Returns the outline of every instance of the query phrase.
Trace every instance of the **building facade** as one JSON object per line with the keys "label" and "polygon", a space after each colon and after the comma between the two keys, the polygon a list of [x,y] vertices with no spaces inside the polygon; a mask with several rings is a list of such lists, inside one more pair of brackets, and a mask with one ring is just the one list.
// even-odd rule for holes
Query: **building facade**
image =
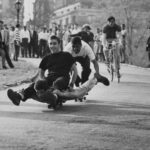
{"label": "building facade", "polygon": [[53,0],[54,7],[54,11],[55,10],[62,8],[71,4],[73,4],[77,2],[79,2],[79,0]]}
{"label": "building facade", "polygon": [[61,8],[58,9],[54,11],[52,18],[51,16],[51,20],[50,24],[56,23],[57,24],[64,25],[75,24],[82,25],[86,23],[88,23],[97,22],[99,19],[100,14],[102,13],[101,10],[95,8],[89,7],[92,5],[87,5],[81,2],[75,2],[77,3],[70,4]]}
{"label": "building facade", "polygon": [[33,21],[32,21],[34,25],[39,27],[44,26],[50,27],[51,25],[56,23],[57,24],[64,25],[73,24],[77,24],[81,25],[87,23],[95,22],[99,20],[99,18],[101,11],[100,9],[94,7],[96,6],[94,1],[96,1],[97,0],[90,1],[92,0],[36,0],[34,4],[34,17]]}

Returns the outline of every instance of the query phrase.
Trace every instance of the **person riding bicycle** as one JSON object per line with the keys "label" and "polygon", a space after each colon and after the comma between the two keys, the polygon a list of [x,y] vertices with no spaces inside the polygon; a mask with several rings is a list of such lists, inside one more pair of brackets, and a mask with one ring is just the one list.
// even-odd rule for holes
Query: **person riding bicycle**
{"label": "person riding bicycle", "polygon": [[109,80],[105,77],[101,75],[100,76],[99,70],[99,66],[96,60],[95,54],[94,53],[90,46],[85,42],[81,40],[81,38],[77,36],[78,37],[74,37],[70,43],[68,43],[68,44],[64,49],[64,51],[68,52],[74,57],[75,61],[80,63],[82,67],[81,80],[78,75],[76,82],[76,86],[79,86],[79,82],[81,82],[81,84],[85,83],[88,79],[90,75],[91,71],[90,66],[90,62],[92,62],[93,63],[96,74],[95,75],[98,81],[99,82],[100,82],[107,86],[109,85]]}
{"label": "person riding bicycle", "polygon": [[[51,36],[50,43],[50,48],[53,54],[49,54],[44,57],[40,63],[39,67],[38,74],[31,79],[35,80],[30,86],[20,92],[14,91],[10,88],[7,92],[7,95],[14,105],[19,105],[21,101],[25,102],[27,99],[32,98],[36,100],[44,103],[53,104],[54,107],[57,103],[57,99],[58,101],[57,95],[52,94],[52,91],[57,89],[60,90],[66,90],[70,84],[73,85],[76,80],[77,75],[77,71],[74,59],[71,55],[70,53],[61,51],[60,48],[60,40],[59,38],[55,36]],[[75,73],[70,82],[70,71],[71,71]],[[44,75],[47,70],[48,72],[47,76]]]}
{"label": "person riding bicycle", "polygon": [[[106,63],[108,66],[108,68],[110,63],[109,60],[109,50],[108,46],[109,44],[107,43],[112,43],[113,41],[118,42],[117,38],[118,40],[121,36],[121,28],[117,23],[116,25],[115,18],[116,17],[111,16],[107,19],[108,23],[103,27],[103,37],[102,41],[104,53],[105,57]],[[118,70],[117,74],[118,74],[119,77],[120,75],[119,71],[120,67],[120,62],[119,58],[120,60],[119,55],[120,55],[119,48],[119,44],[116,44],[116,47],[117,51],[116,49],[117,55],[117,59],[119,60],[115,60],[115,63],[116,71]],[[116,62],[117,61],[119,62]]]}

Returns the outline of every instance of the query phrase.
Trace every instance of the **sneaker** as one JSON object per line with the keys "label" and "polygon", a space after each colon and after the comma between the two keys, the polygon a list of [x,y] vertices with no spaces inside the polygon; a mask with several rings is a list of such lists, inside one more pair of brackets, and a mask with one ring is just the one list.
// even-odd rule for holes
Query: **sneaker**
{"label": "sneaker", "polygon": [[8,88],[7,95],[14,105],[19,106],[20,102],[22,98],[20,94],[16,92],[11,89],[9,89]]}
{"label": "sneaker", "polygon": [[95,76],[97,79],[97,81],[102,83],[106,86],[109,86],[110,83],[108,79],[105,77],[104,76],[95,74]]}

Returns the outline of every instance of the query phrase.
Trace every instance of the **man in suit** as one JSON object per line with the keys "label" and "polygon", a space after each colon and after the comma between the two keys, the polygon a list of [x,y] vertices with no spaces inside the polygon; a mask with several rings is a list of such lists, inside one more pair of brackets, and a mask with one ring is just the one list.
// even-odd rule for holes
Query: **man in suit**
{"label": "man in suit", "polygon": [[28,48],[29,54],[30,59],[32,57],[34,57],[33,52],[34,54],[33,49],[33,27],[31,25],[29,28],[30,40]]}
{"label": "man in suit", "polygon": [[4,48],[6,60],[10,68],[14,68],[14,66],[10,58],[9,51],[9,32],[6,24],[5,24],[3,29],[1,30],[2,40],[2,41]]}
{"label": "man in suit", "polygon": [[0,20],[0,55],[2,58],[2,67],[3,69],[7,69],[5,62],[6,58],[5,56],[5,52],[3,48],[2,37],[1,31],[3,27],[3,22],[4,21]]}
{"label": "man in suit", "polygon": [[35,54],[38,58],[39,56],[38,43],[38,36],[37,29],[38,28],[34,27],[32,38],[32,43],[33,51],[32,56],[35,57]]}

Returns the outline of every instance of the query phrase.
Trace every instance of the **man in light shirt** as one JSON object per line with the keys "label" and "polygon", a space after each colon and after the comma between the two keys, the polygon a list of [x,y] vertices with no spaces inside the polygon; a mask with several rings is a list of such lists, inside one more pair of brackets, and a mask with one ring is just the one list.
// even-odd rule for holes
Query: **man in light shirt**
{"label": "man in light shirt", "polygon": [[105,77],[101,75],[100,76],[99,70],[99,66],[96,60],[95,55],[93,51],[89,45],[85,42],[80,39],[80,37],[74,37],[70,43],[68,43],[68,44],[64,49],[64,51],[68,52],[74,57],[75,61],[80,63],[82,67],[83,71],[82,69],[81,79],[78,77],[76,81],[76,86],[79,86],[79,82],[81,82],[81,84],[85,83],[88,79],[91,72],[90,66],[90,62],[92,62],[94,66],[95,72],[95,77],[97,78],[98,82],[102,82],[104,85],[108,86],[109,84],[109,80]]}
{"label": "man in light shirt", "polygon": [[22,47],[22,57],[27,57],[27,53],[29,52],[29,46],[30,40],[30,36],[29,29],[28,31],[26,26],[25,25],[22,31],[21,29],[20,36]]}
{"label": "man in light shirt", "polygon": [[14,61],[18,61],[19,54],[20,48],[20,42],[21,44],[20,37],[20,24],[17,24],[14,32],[14,39],[15,51],[13,59]]}
{"label": "man in light shirt", "polygon": [[47,32],[46,27],[43,27],[42,31],[40,32],[38,36],[39,38],[38,37],[39,43],[39,53],[40,57],[44,57],[47,53],[48,40],[49,34]]}

